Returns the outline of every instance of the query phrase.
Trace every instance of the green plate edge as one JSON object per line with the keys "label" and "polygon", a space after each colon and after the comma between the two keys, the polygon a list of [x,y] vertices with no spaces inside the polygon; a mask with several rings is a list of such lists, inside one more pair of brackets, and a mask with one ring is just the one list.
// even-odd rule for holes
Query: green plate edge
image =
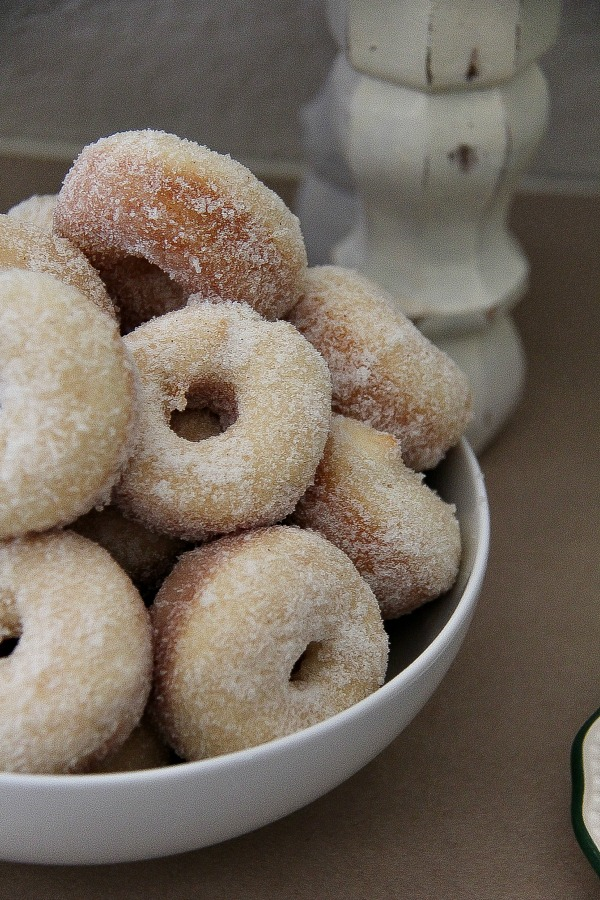
{"label": "green plate edge", "polygon": [[571,773],[572,783],[571,816],[573,830],[581,848],[596,872],[600,877],[600,849],[589,833],[583,819],[582,809],[585,786],[584,782],[583,757],[583,745],[586,734],[594,723],[600,716],[600,708],[586,720],[577,733],[573,742],[571,750]]}

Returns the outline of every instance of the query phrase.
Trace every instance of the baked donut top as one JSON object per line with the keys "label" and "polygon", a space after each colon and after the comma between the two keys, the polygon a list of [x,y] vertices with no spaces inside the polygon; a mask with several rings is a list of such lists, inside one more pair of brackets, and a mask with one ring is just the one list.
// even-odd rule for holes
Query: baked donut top
{"label": "baked donut top", "polygon": [[80,290],[99,308],[116,320],[115,308],[98,273],[92,266],[82,252],[69,240],[44,231],[40,227],[11,215],[0,214],[0,270],[16,268],[46,273]]}
{"label": "baked donut top", "polygon": [[54,228],[81,248],[101,271],[123,256],[139,256],[159,267],[187,292],[229,300],[246,300],[268,319],[282,316],[299,297],[306,264],[306,251],[298,220],[281,199],[257,179],[244,165],[225,155],[163,131],[143,130],[119,133],[87,146],[75,161],[59,193]]}

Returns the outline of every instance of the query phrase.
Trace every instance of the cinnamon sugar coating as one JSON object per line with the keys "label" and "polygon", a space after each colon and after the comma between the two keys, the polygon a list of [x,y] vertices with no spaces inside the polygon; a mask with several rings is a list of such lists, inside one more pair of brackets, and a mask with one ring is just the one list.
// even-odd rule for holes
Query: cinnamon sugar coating
{"label": "cinnamon sugar coating", "polygon": [[57,199],[57,194],[45,194],[43,195],[33,195],[23,200],[9,209],[6,214],[14,219],[32,224],[36,226],[45,233],[52,234],[54,212]]}
{"label": "cinnamon sugar coating", "polygon": [[144,596],[157,589],[161,581],[169,572],[180,553],[189,548],[189,544],[181,540],[151,531],[138,523],[124,517],[117,507],[111,504],[100,510],[94,509],[72,523],[71,529],[104,547],[124,570]]}
{"label": "cinnamon sugar coating", "polygon": [[[450,588],[458,567],[461,534],[453,510],[412,469],[432,469],[463,432],[470,417],[470,390],[458,367],[394,309],[382,291],[356,273],[331,266],[309,269],[298,221],[277,196],[231,158],[160,131],[115,134],[85,148],[67,175],[59,196],[32,197],[0,217],[0,643],[8,637],[0,655],[0,770],[43,772],[111,771],[167,764],[173,756],[152,730],[155,724],[180,756],[193,760],[250,747],[319,722],[362,699],[383,683],[388,651],[382,619],[399,616]],[[151,612],[156,642],[152,727],[144,717],[151,674],[150,623],[135,583],[148,601],[163,581]],[[176,559],[194,542],[208,542]]]}
{"label": "cinnamon sugar coating", "polygon": [[87,770],[91,764],[124,742],[141,718],[150,689],[152,665],[151,631],[148,612],[131,582],[106,551],[80,536],[65,530],[0,543],[0,636],[16,638],[18,642],[10,654],[0,658],[0,771],[62,773]]}
{"label": "cinnamon sugar coating", "polygon": [[115,261],[109,261],[106,265],[96,260],[102,271],[105,285],[118,312],[122,334],[127,334],[139,325],[155,316],[164,314],[181,307],[187,302],[187,293],[164,272],[144,259],[131,256]]}
{"label": "cinnamon sugar coating", "polygon": [[54,221],[54,230],[80,247],[109,283],[116,280],[115,269],[126,256],[140,257],[162,270],[183,290],[184,299],[195,292],[207,297],[248,302],[268,319],[282,316],[299,297],[306,265],[306,252],[298,221],[284,203],[240,163],[195,143],[164,132],[147,130],[118,133],[87,146],[75,161],[60,190]]}
{"label": "cinnamon sugar coating", "polygon": [[275,526],[240,535],[224,537],[183,555],[161,589],[151,610],[155,650],[155,676],[151,709],[168,742],[186,759],[198,759],[244,749],[315,724],[364,698],[383,683],[387,660],[387,639],[375,597],[346,556],[318,534],[286,526]]}
{"label": "cinnamon sugar coating", "polygon": [[112,488],[131,449],[135,414],[134,368],[113,320],[94,306],[82,292],[48,274],[19,268],[0,272],[0,540],[69,523],[93,507],[107,503]]}
{"label": "cinnamon sugar coating", "polygon": [[124,743],[114,749],[106,756],[92,764],[87,771],[91,774],[114,772],[128,772],[168,766],[173,763],[173,755],[156,728],[147,716],[143,716],[139,724],[133,730]]}
{"label": "cinnamon sugar coating", "polygon": [[[279,521],[289,514],[312,480],[324,447],[330,420],[331,387],[327,367],[321,356],[287,321],[267,322],[245,304],[196,301],[179,310],[151,320],[123,338],[133,356],[141,379],[138,443],[115,491],[115,501],[125,514],[153,530],[192,541],[243,528],[251,528]],[[169,426],[173,415],[188,408],[207,409],[220,417],[223,430],[203,440],[188,441]]]}
{"label": "cinnamon sugar coating", "polygon": [[423,476],[409,469],[403,462],[398,441],[391,435],[377,431],[365,424],[336,414],[333,419],[323,458],[317,470],[314,483],[300,501],[293,516],[294,523],[317,530],[347,554],[372,589],[379,602],[384,619],[398,617],[439,596],[451,587],[458,573],[461,551],[460,530],[453,505],[446,503],[423,482]]}
{"label": "cinnamon sugar coating", "polygon": [[39,227],[29,222],[6,214],[0,216],[0,270],[16,268],[49,274],[82,292],[96,306],[107,314],[111,319],[116,320],[116,314],[114,306],[98,273],[90,264],[82,252],[69,241],[45,232]]}
{"label": "cinnamon sugar coating", "polygon": [[399,439],[405,464],[418,471],[432,468],[439,463],[449,448],[458,442],[471,417],[472,399],[468,380],[450,357],[426,339],[408,319],[393,309],[385,295],[374,283],[353,271],[334,266],[319,266],[308,270],[304,295],[287,317],[324,356],[329,366],[332,378],[334,411],[367,423],[378,430],[389,432]]}

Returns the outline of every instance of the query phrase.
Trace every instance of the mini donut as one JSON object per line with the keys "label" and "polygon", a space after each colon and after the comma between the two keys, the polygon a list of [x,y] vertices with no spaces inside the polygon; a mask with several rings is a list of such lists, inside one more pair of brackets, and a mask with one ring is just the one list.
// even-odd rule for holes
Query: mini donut
{"label": "mini donut", "polygon": [[[199,301],[145,323],[123,338],[135,361],[140,379],[139,431],[137,445],[114,493],[114,500],[127,517],[134,518],[152,530],[194,542],[234,530],[272,524],[289,514],[312,480],[326,441],[331,412],[331,390],[328,369],[320,354],[286,321],[267,322],[245,304]],[[170,427],[171,415],[189,405],[197,409],[206,408],[220,416],[223,431],[203,441],[188,441]]]}
{"label": "mini donut", "polygon": [[296,524],[317,530],[347,554],[373,591],[379,602],[384,619],[396,618],[439,596],[451,587],[457,576],[461,553],[461,536],[454,506],[445,502],[423,482],[423,476],[409,469],[403,462],[399,442],[391,435],[380,432],[363,423],[336,414],[332,420],[330,435],[313,484],[300,501],[292,517]]}
{"label": "mini donut", "polygon": [[46,273],[17,269],[0,272],[0,540],[67,524],[97,505],[107,504],[111,490],[130,451],[133,434],[135,409],[134,369],[114,321],[94,306],[82,292]]}
{"label": "mini donut", "polygon": [[173,763],[173,754],[147,716],[143,716],[141,722],[133,730],[124,743],[112,751],[98,762],[94,762],[87,772],[91,774],[138,771],[146,769],[164,767]]}
{"label": "mini donut", "polygon": [[100,309],[116,322],[117,315],[114,306],[98,273],[90,264],[82,252],[69,241],[52,234],[45,233],[40,227],[11,215],[0,215],[0,270],[15,268],[43,272],[53,276],[79,290]]}
{"label": "mini donut", "polygon": [[53,219],[57,198],[57,194],[47,194],[45,195],[33,195],[10,208],[7,213],[9,217],[35,225],[46,234],[52,234]]}
{"label": "mini donut", "polygon": [[[103,301],[107,306],[110,301],[110,310],[114,315],[114,308],[120,312],[121,333],[127,333],[148,319],[180,307],[185,304],[187,297],[182,289],[161,270],[144,259],[130,256],[116,263],[105,271]],[[47,234],[52,234],[54,213],[59,195],[48,195],[34,195],[8,210],[7,215],[14,219],[35,225]],[[93,277],[98,283],[101,279],[93,269]],[[54,241],[62,244],[65,240],[55,237]],[[87,259],[80,253],[87,267]],[[111,301],[105,295],[107,290]]]}
{"label": "mini donut", "polygon": [[146,598],[154,591],[173,566],[179,554],[190,547],[187,543],[167,535],[154,533],[136,522],[125,518],[114,505],[109,505],[100,510],[94,508],[71,524],[71,529],[104,547],[122,568]]}
{"label": "mini donut", "polygon": [[308,270],[304,295],[287,317],[322,354],[328,363],[332,378],[334,411],[365,422],[378,430],[393,434],[400,442],[406,466],[419,471],[435,467],[450,447],[458,442],[471,417],[472,397],[468,380],[450,357],[426,339],[408,319],[393,309],[390,301],[375,284],[354,271],[335,266],[318,266]]}
{"label": "mini donut", "polygon": [[388,644],[376,599],[345,554],[316,533],[286,526],[274,526],[240,535],[224,537],[184,554],[163,584],[151,610],[155,651],[155,677],[150,709],[166,739],[181,757],[190,761],[244,749],[313,725],[361,700],[383,683],[387,661]]}
{"label": "mini donut", "polygon": [[111,266],[103,267],[103,278],[110,297],[119,313],[122,334],[127,334],[139,325],[154,317],[179,308],[187,302],[188,294],[164,272],[156,266],[141,258],[129,256],[114,262]]}
{"label": "mini donut", "polygon": [[[161,270],[144,259],[131,256],[115,263],[105,271],[104,285],[112,302],[110,308],[116,307],[120,314],[121,331],[126,334],[143,322],[153,317],[178,308],[185,304],[187,298],[183,290]],[[53,221],[58,195],[34,195],[22,201],[8,210],[7,215],[14,219],[34,225],[49,235],[53,233]],[[93,270],[95,280],[100,281],[98,274]],[[103,303],[108,304],[108,299],[104,296]],[[54,238],[62,244],[64,239]],[[87,259],[80,254],[88,266]]]}
{"label": "mini donut", "polygon": [[97,545],[67,530],[26,537],[0,544],[0,628],[14,646],[0,656],[0,771],[58,773],[83,771],[124,741],[140,720],[150,691],[152,664],[151,628],[148,613],[135,587],[107,552]]}
{"label": "mini donut", "polygon": [[107,281],[115,280],[110,271],[128,256],[141,257],[167,274],[183,290],[185,298],[197,292],[204,297],[248,302],[263,316],[272,319],[283,315],[299,297],[306,268],[306,252],[298,220],[280,199],[239,162],[194,143],[164,132],[145,130],[118,133],[87,146],[74,162],[60,190],[54,220],[55,231],[79,246]]}

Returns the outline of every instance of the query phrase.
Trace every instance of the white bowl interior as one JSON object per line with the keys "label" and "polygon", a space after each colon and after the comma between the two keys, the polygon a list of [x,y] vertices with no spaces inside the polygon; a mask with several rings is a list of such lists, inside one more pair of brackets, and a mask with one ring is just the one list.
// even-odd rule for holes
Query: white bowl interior
{"label": "white bowl interior", "polygon": [[278,819],[331,790],[371,760],[406,727],[436,689],[456,655],[472,617],[485,572],[489,543],[489,512],[483,478],[473,452],[463,440],[432,475],[432,482],[445,499],[456,504],[464,546],[458,580],[449,594],[388,626],[391,650],[387,681],[382,688],[351,708],[311,728],[252,749],[207,760],[140,772],[90,775],[53,776],[0,773],[0,858],[8,861],[53,864],[92,864],[139,860],[187,851],[229,839]]}

